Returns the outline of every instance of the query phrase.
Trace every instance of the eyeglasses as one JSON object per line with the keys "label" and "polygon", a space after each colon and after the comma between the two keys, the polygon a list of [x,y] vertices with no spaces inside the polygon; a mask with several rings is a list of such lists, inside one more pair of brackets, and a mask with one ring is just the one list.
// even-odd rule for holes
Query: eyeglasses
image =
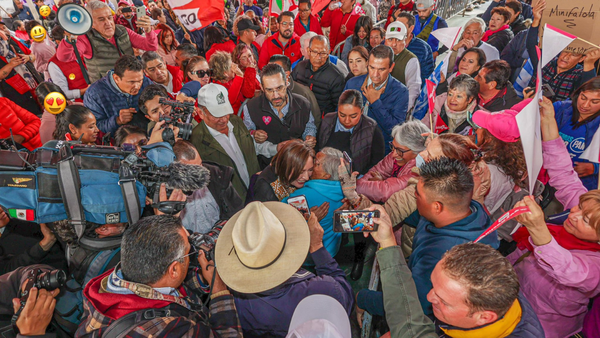
{"label": "eyeglasses", "polygon": [[326,57],[330,54],[327,52],[321,52],[313,51],[313,50],[309,48],[309,50],[312,54],[322,58]]}
{"label": "eyeglasses", "polygon": [[180,261],[186,257],[193,255],[197,253],[199,253],[198,252],[194,246],[191,246],[190,249],[190,253],[187,254],[177,258],[173,260],[173,262],[178,261]]}
{"label": "eyeglasses", "polygon": [[276,92],[283,92],[287,87],[284,85],[283,85],[276,88],[264,88],[265,93],[272,94]]}
{"label": "eyeglasses", "polygon": [[201,78],[207,76],[211,77],[213,74],[212,68],[207,70],[202,70],[190,71],[190,74],[195,75],[196,75]]}
{"label": "eyeglasses", "polygon": [[393,141],[390,141],[389,144],[389,146],[392,151],[397,151],[395,152],[399,154],[403,157],[405,153],[406,153],[412,150],[408,149],[410,150],[403,150],[394,146],[393,143]]}

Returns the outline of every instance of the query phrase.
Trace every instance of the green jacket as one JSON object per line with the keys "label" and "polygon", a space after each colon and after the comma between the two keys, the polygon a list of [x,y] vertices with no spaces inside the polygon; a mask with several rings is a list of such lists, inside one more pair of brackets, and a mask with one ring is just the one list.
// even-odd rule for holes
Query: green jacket
{"label": "green jacket", "polygon": [[377,259],[379,264],[382,289],[387,323],[389,327],[392,338],[438,338],[433,322],[424,314],[418,297],[416,287],[409,269],[399,246],[395,246],[381,249],[377,253]]}
{"label": "green jacket", "polygon": [[[222,147],[209,132],[204,122],[200,122],[193,130],[190,142],[195,146],[203,161],[209,161],[231,167],[235,170],[232,181],[233,186],[243,200],[245,200],[247,192],[247,188],[240,176],[238,169],[233,161]],[[249,177],[260,171],[259,167],[253,139],[240,117],[233,115],[230,118],[230,123],[234,126],[233,131],[246,163]]]}

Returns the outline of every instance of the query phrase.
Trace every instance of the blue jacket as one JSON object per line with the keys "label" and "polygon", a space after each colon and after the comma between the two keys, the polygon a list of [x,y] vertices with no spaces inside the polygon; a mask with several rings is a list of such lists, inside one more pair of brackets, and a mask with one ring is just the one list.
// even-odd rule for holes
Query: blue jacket
{"label": "blue jacket", "polygon": [[414,36],[410,43],[407,47],[408,50],[417,56],[420,64],[421,76],[422,81],[423,79],[423,87],[425,84],[425,79],[428,79],[431,74],[433,73],[435,64],[433,57],[433,52],[430,46],[424,41]]}
{"label": "blue jacket", "polygon": [[[572,100],[566,101],[558,101],[553,104],[555,111],[555,118],[557,122],[559,130],[567,125],[571,125],[573,112]],[[588,122],[583,126],[585,129],[585,149],[591,144],[593,137],[600,125],[600,117],[596,117],[596,118]],[[585,187],[589,190],[598,189],[598,174],[600,165],[598,163],[594,163],[594,174],[580,178]],[[590,162],[584,159],[578,159],[577,162]]]}
{"label": "blue jacket", "polygon": [[[415,15],[415,24],[413,32],[414,36],[417,37],[424,27],[429,23],[432,18],[433,13],[424,23],[421,23],[418,15]],[[431,33],[426,41],[432,49],[432,53],[438,51],[439,47],[439,42]],[[446,28],[449,26],[444,19],[439,16],[438,15],[434,23],[432,31],[436,30],[439,28]]]}
{"label": "blue jacket", "polygon": [[[488,25],[491,17],[491,12],[494,8],[499,7],[504,7],[506,3],[506,1],[504,0],[499,1],[501,2],[491,2],[486,10],[482,15],[481,17]],[[524,19],[533,19],[533,11],[531,5],[528,4],[522,1],[518,1],[520,2],[522,6],[522,10],[521,15],[522,15]]]}
{"label": "blue jacket", "polygon": [[352,311],[354,300],[354,294],[344,272],[337,263],[325,249],[321,248],[310,255],[315,263],[316,275],[308,271],[301,269],[281,285],[259,294],[242,294],[233,292],[235,303],[243,333],[246,338],[255,338],[286,337],[293,313],[300,301],[308,296],[315,294],[321,294],[328,295],[339,301],[349,315]]}
{"label": "blue jacket", "polygon": [[[444,253],[457,245],[473,241],[485,231],[492,223],[488,215],[480,203],[472,201],[470,207],[473,213],[464,219],[441,228],[437,228],[429,221],[420,215],[413,241],[413,250],[408,262],[417,290],[418,296],[425,314],[429,316],[433,314],[431,303],[427,299],[427,295],[432,288],[432,285],[430,277],[435,266],[441,259]],[[480,242],[491,246],[496,249],[499,245],[499,241],[495,230],[494,232],[483,238]],[[417,216],[419,212],[415,212],[408,218],[413,218]]]}
{"label": "blue jacket", "polygon": [[[335,257],[340,247],[342,234],[333,232],[333,218],[335,210],[342,206],[341,200],[344,198],[340,182],[339,181],[319,180],[310,180],[305,183],[304,187],[292,192],[289,197],[293,197],[305,195],[309,208],[319,206],[325,202],[330,202],[328,214],[319,222],[324,230],[323,239],[323,244],[332,257]],[[282,202],[287,204],[287,197]]]}
{"label": "blue jacket", "polygon": [[[409,95],[408,88],[389,74],[387,84],[383,93],[381,94],[380,99],[369,105],[368,112],[368,116],[374,119],[383,133],[386,147],[386,154],[390,152],[388,143],[392,141],[391,131],[393,127],[405,121],[408,108]],[[368,74],[356,77],[354,77],[347,82],[344,90],[353,89],[360,91],[363,84]],[[363,94],[363,103],[367,103],[366,97]]]}
{"label": "blue jacket", "polygon": [[[528,301],[522,293],[519,293],[517,300],[518,300],[521,307],[522,312],[520,321],[510,334],[506,338],[532,338],[545,337],[544,331],[535,312]],[[470,331],[463,329],[452,327],[436,319],[435,322],[437,332],[440,338],[451,338],[447,335],[440,328],[449,329],[457,329],[466,332]]]}
{"label": "blue jacket", "polygon": [[143,83],[137,95],[133,96],[123,93],[111,83],[111,78],[114,71],[110,71],[107,75],[102,78],[91,85],[84,96],[84,105],[92,111],[96,118],[97,122],[97,126],[102,132],[114,134],[119,127],[116,121],[120,110],[130,108],[134,108],[138,111],[134,116],[134,120],[146,119],[141,112],[139,112],[138,100],[144,88],[153,82],[148,78],[144,76]]}

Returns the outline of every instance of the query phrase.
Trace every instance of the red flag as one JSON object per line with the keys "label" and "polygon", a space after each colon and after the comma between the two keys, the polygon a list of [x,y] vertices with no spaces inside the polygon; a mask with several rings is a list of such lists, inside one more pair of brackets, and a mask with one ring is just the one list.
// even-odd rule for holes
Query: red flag
{"label": "red flag", "polygon": [[314,0],[312,7],[311,14],[316,15],[322,10],[329,5],[330,1],[331,0]]}
{"label": "red flag", "polygon": [[223,19],[224,11],[224,0],[167,0],[173,11],[178,17],[187,30],[192,31],[198,30],[211,24],[215,21]]}
{"label": "red flag", "polygon": [[363,10],[361,5],[357,3],[356,3],[352,12],[351,15],[358,15],[360,16],[365,15],[365,11]]}
{"label": "red flag", "polygon": [[436,84],[428,79],[426,79],[426,84],[428,96],[429,107],[430,111],[433,111],[435,104],[435,102]]}

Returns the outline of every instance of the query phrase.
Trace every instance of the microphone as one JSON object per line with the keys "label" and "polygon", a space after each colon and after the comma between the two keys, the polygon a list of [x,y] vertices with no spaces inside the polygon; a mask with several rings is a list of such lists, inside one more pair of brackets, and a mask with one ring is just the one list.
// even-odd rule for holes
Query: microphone
{"label": "microphone", "polygon": [[173,162],[167,166],[166,171],[169,175],[166,177],[166,187],[172,189],[179,189],[185,192],[193,192],[207,186],[210,181],[210,171],[206,168],[200,165],[191,165],[178,162]]}

